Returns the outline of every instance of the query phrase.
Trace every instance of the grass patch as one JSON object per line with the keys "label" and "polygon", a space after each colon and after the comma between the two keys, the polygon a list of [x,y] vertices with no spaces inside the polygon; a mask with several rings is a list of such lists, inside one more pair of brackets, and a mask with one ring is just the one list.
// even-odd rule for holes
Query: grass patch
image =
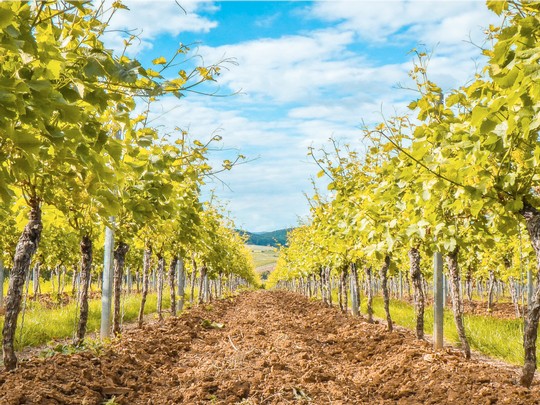
{"label": "grass patch", "polygon": [[[522,365],[524,360],[523,343],[523,321],[519,319],[501,319],[494,317],[475,315],[464,315],[464,324],[471,348],[487,356],[499,359],[511,364]],[[403,301],[390,299],[390,313],[394,323],[412,330],[416,329],[415,311],[413,305]],[[444,309],[444,337],[445,341],[457,346],[461,346],[455,325],[452,310]],[[432,336],[434,319],[433,308],[426,306],[424,317],[424,332]],[[374,316],[385,320],[384,303],[382,296],[374,296],[373,301]],[[367,311],[367,297],[361,296],[361,313],[365,315]],[[332,296],[334,306],[338,306],[338,292],[334,289]],[[540,358],[540,344],[537,348],[537,357]],[[349,308],[351,304],[349,295]]]}
{"label": "grass patch", "polygon": [[[473,315],[465,315],[464,320],[466,332],[471,348],[485,355],[499,359],[512,364],[523,364],[523,321],[517,320],[500,319],[493,317]],[[411,304],[397,300],[390,300],[390,313],[395,324],[414,330],[415,326],[415,317],[414,308]],[[444,311],[444,336],[446,341],[459,345],[459,340],[451,309]],[[426,307],[424,321],[425,333],[433,334],[433,307]],[[384,319],[385,315],[382,297],[374,297],[373,303],[374,315]],[[362,299],[362,313],[367,313],[367,301]],[[540,356],[540,348],[537,348],[537,356]]]}
{"label": "grass patch", "polygon": [[[43,308],[39,302],[32,302],[28,301],[23,324],[21,315],[19,316],[18,327],[16,335],[16,350],[29,346],[40,346],[55,340],[70,338],[74,336],[78,319],[79,309],[75,301],[63,307],[50,309]],[[137,319],[141,298],[141,294],[132,294],[122,299],[123,323],[131,322]],[[89,300],[89,316],[87,326],[87,333],[99,332],[101,317],[101,299]],[[157,293],[150,293],[147,298],[145,309],[145,314],[155,313],[157,306]],[[168,290],[164,290],[162,307],[167,310],[170,306],[170,298]],[[0,320],[0,328],[4,323],[3,316]],[[188,296],[185,302],[190,302]]]}

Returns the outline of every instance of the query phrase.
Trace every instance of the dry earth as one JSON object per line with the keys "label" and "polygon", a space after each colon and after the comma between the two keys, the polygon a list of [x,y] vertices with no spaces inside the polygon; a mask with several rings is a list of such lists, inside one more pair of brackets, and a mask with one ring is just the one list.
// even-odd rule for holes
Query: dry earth
{"label": "dry earth", "polygon": [[[491,316],[502,319],[517,319],[515,308],[513,303],[507,302],[501,302],[493,303],[491,313],[487,309],[487,303],[484,302],[474,301],[471,302],[466,300],[464,302],[464,309],[465,313],[470,314],[485,316]],[[520,314],[523,314],[524,308],[520,304],[519,308],[520,310]],[[526,312],[526,306],[525,309]]]}
{"label": "dry earth", "polygon": [[17,371],[0,373],[0,404],[100,404],[114,396],[117,404],[277,404],[300,403],[327,404],[380,404],[384,403],[421,404],[540,404],[540,386],[537,380],[530,391],[516,385],[519,369],[478,360],[466,361],[453,348],[434,354],[429,343],[416,340],[411,332],[401,329],[388,334],[382,325],[369,324],[292,293],[256,291],[242,294],[236,298],[217,301],[205,307],[194,309],[175,319],[169,319],[161,325],[150,325],[141,330],[130,330],[101,353],[85,352],[72,355],[57,355],[48,359],[35,358],[23,362]]}

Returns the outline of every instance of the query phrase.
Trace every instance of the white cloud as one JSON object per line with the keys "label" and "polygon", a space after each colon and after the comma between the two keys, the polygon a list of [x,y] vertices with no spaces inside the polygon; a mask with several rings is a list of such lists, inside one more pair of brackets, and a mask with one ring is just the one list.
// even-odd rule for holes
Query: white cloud
{"label": "white cloud", "polygon": [[297,216],[306,214],[308,210],[303,192],[311,193],[309,184],[307,180],[315,168],[301,160],[288,158],[281,160],[275,153],[271,156],[267,156],[256,162],[235,168],[230,172],[220,176],[230,189],[217,182],[208,185],[209,188],[215,188],[218,195],[222,198],[230,200],[229,207],[235,215],[236,226],[253,231],[267,231],[295,225],[297,221]]}
{"label": "white cloud", "polygon": [[321,88],[344,85],[357,75],[349,59],[356,58],[345,49],[353,40],[353,32],[339,32],[332,30],[315,31],[307,35],[286,36],[276,39],[264,39],[217,47],[202,46],[199,51],[207,61],[217,61],[225,57],[235,57],[239,66],[224,72],[219,81],[234,90],[241,90],[251,98],[263,97],[275,102],[292,102],[316,96]]}
{"label": "white cloud", "polygon": [[[353,30],[363,37],[371,41],[382,42],[392,41],[395,34],[402,34],[412,27],[437,28],[444,26],[443,22],[448,19],[458,19],[456,35],[448,35],[448,31],[438,36],[431,36],[429,29],[424,31],[423,39],[439,41],[445,41],[445,37],[450,41],[463,39],[459,32],[463,30],[462,16],[474,15],[477,23],[491,19],[491,13],[486,8],[484,2],[476,1],[433,0],[429,1],[329,1],[315,2],[307,14],[314,18],[338,24],[342,29]],[[466,28],[475,28],[472,24]],[[452,26],[450,34],[454,31]]]}
{"label": "white cloud", "polygon": [[[498,22],[500,18],[487,9],[483,1],[408,1],[331,1],[315,2],[308,12],[311,17],[335,23],[337,28],[348,32],[353,31],[363,40],[367,40],[375,47],[390,44],[394,46],[404,43],[412,43],[421,48],[425,47],[428,52],[434,51],[429,68],[431,78],[440,81],[443,87],[447,88],[463,84],[474,75],[476,66],[484,61],[477,46],[484,46],[484,29],[490,25]],[[397,81],[406,81],[406,76]]]}
{"label": "white cloud", "polygon": [[[201,45],[199,52],[207,63],[217,62],[225,57],[235,57],[239,65],[224,71],[218,79],[219,84],[233,91],[242,89],[243,94],[225,98],[190,96],[181,100],[166,97],[153,116],[174,109],[157,120],[166,132],[177,126],[188,129],[193,138],[207,139],[217,130],[223,137],[223,146],[234,150],[214,151],[210,161],[219,167],[219,160],[239,152],[257,160],[219,175],[232,191],[218,181],[207,186],[216,188],[220,197],[231,200],[229,207],[237,218],[238,225],[253,231],[271,230],[295,224],[297,214],[304,215],[308,209],[302,192],[312,193],[309,177],[319,171],[306,155],[308,146],[321,147],[332,136],[354,145],[360,145],[362,134],[359,128],[364,120],[368,125],[380,121],[382,117],[405,112],[407,103],[416,94],[395,88],[397,83],[411,85],[407,74],[412,65],[404,56],[410,43],[423,43],[430,48],[436,46],[429,68],[430,77],[446,89],[460,85],[473,76],[479,50],[466,42],[470,34],[476,44],[481,44],[482,32],[480,28],[496,20],[480,2],[421,1],[392,2],[315,2],[306,12],[311,18],[325,22],[325,27],[274,38],[263,38],[215,47]],[[116,26],[136,25],[143,20],[144,37],[149,41],[164,33],[174,35],[186,30],[205,32],[216,26],[219,14],[214,15],[215,21],[201,15],[202,7],[216,7],[211,3],[189,3],[189,19],[173,13],[176,5],[171,2],[151,2],[156,12],[147,12],[150,2],[128,3],[133,12]],[[387,54],[383,64],[371,55],[371,51],[385,52],[387,46],[402,53],[393,58]],[[162,21],[164,15],[172,15],[176,22],[170,26]],[[270,24],[272,16],[261,16],[260,23]]]}
{"label": "white cloud", "polygon": [[[223,137],[223,146],[228,148],[224,151],[215,150],[210,153],[210,164],[218,169],[223,158],[230,158],[238,153],[243,153],[253,161],[219,174],[219,180],[212,181],[208,179],[206,190],[215,189],[219,197],[230,201],[229,207],[237,217],[237,225],[255,231],[271,230],[295,224],[299,213],[303,215],[307,212],[304,192],[310,193],[309,177],[317,170],[309,161],[306,150],[311,143],[319,144],[325,142],[336,128],[324,121],[298,119],[283,117],[276,121],[268,121],[244,116],[241,110],[233,109],[223,110],[219,99],[188,99],[178,100],[166,97],[157,108],[153,116],[157,116],[163,111],[168,111],[176,105],[181,106],[168,114],[158,119],[165,133],[176,126],[188,129],[192,139],[207,139],[217,128]],[[239,106],[232,98],[227,100],[229,107]],[[341,135],[349,128],[344,124],[339,131]]]}
{"label": "white cloud", "polygon": [[[108,46],[118,51],[123,49],[123,40],[127,38],[132,34],[136,34],[139,38],[129,50],[129,54],[133,55],[153,47],[153,41],[160,35],[169,35],[175,37],[184,32],[208,32],[217,26],[218,22],[198,14],[202,12],[216,11],[217,7],[211,1],[184,1],[177,3],[172,0],[128,0],[123,2],[130,10],[118,9],[111,20],[105,39]],[[106,3],[111,4],[111,0]]]}
{"label": "white cloud", "polygon": [[270,28],[282,15],[282,13],[274,13],[274,14],[260,18],[257,18],[254,23],[255,26],[263,28]]}

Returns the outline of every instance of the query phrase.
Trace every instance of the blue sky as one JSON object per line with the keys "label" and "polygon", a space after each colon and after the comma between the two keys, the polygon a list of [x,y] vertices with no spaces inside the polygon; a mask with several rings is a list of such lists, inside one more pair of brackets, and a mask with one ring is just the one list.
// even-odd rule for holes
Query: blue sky
{"label": "blue sky", "polygon": [[[130,11],[119,11],[112,21],[112,27],[119,29],[139,29],[141,42],[129,51],[146,64],[155,57],[171,55],[178,43],[194,44],[192,48],[207,63],[215,63],[225,58],[234,58],[236,64],[229,66],[218,79],[220,94],[239,94],[221,98],[191,95],[181,100],[163,98],[155,108],[156,117],[163,111],[172,111],[155,121],[166,131],[177,126],[188,130],[194,139],[208,139],[217,132],[224,138],[220,146],[226,150],[212,152],[213,163],[239,152],[253,161],[220,175],[220,181],[210,181],[206,190],[214,189],[218,198],[228,202],[228,207],[238,226],[251,231],[272,230],[296,225],[298,218],[309,213],[304,193],[311,194],[310,178],[317,174],[317,168],[307,156],[308,148],[328,146],[328,138],[333,137],[356,148],[361,148],[361,123],[373,124],[397,112],[403,114],[414,93],[397,87],[409,83],[408,72],[412,65],[411,48],[433,50],[430,66],[430,77],[447,89],[466,83],[484,62],[476,45],[485,45],[483,31],[490,23],[497,23],[497,17],[489,12],[482,1],[364,1],[360,0],[303,2],[241,2],[179,1],[186,13],[172,0],[148,1],[124,0]],[[121,48],[122,33],[114,32],[108,35],[107,42],[112,48]]]}

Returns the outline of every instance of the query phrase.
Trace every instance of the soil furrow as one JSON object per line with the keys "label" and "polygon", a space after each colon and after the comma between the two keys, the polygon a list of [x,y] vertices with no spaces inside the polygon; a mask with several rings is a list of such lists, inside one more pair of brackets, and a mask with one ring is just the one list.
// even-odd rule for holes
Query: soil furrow
{"label": "soil furrow", "polygon": [[485,404],[540,404],[540,388],[537,381],[530,391],[516,385],[519,370],[495,365],[479,360],[465,361],[460,353],[450,348],[434,354],[429,343],[416,340],[410,331],[400,330],[388,334],[382,325],[370,324],[292,293],[258,291],[245,293],[233,299],[220,300],[192,310],[175,319],[169,319],[162,324],[129,331],[100,353],[84,352],[72,355],[57,355],[48,359],[29,359],[16,372],[0,372],[0,404],[100,404],[113,397],[118,404],[199,404],[205,403],[228,404],[275,404],[298,403],[331,404],[413,403],[426,404],[454,403]]}

